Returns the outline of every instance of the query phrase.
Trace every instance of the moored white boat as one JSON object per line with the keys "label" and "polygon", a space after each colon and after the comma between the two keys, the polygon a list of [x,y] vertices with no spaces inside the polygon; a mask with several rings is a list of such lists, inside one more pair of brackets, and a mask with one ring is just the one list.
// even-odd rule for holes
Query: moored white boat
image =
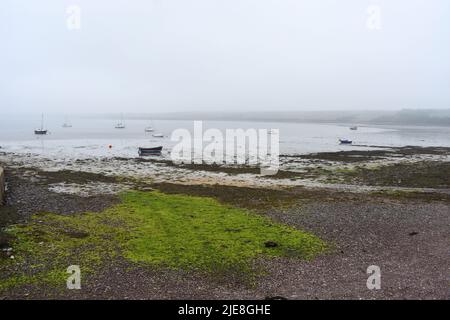
{"label": "moored white boat", "polygon": [[158,138],[162,138],[165,136],[161,133],[156,133],[151,136]]}
{"label": "moored white boat", "polygon": [[118,122],[115,126],[116,129],[124,129],[125,127],[125,125],[123,119],[123,114],[121,114],[121,121]]}
{"label": "moored white boat", "polygon": [[67,120],[67,116],[65,119],[65,121],[62,126],[64,128],[71,128],[72,126],[72,124]]}

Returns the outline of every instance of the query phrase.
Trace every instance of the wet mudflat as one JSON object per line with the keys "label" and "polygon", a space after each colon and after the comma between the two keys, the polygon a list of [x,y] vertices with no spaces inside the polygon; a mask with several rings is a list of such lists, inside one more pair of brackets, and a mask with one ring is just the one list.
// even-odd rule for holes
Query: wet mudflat
{"label": "wet mudflat", "polygon": [[[82,171],[81,175],[76,171],[49,172],[30,167],[7,169],[8,192],[7,205],[0,209],[2,229],[2,249],[13,248],[9,251],[2,250],[2,262],[12,263],[11,255],[21,256],[14,246],[14,237],[6,232],[14,223],[27,225],[33,215],[46,212],[69,216],[91,212],[100,215],[121,202],[119,194],[127,190],[140,190],[145,193],[160,192],[167,195],[185,195],[215,199],[225,207],[249,210],[256,215],[315,236],[325,242],[329,249],[306,260],[287,255],[257,257],[252,264],[258,272],[243,282],[242,274],[234,272],[215,274],[202,269],[168,268],[134,262],[119,256],[99,265],[83,279],[82,290],[69,290],[46,283],[21,283],[1,290],[1,298],[74,298],[103,299],[126,298],[130,299],[225,298],[252,298],[261,299],[280,296],[290,299],[371,299],[386,298],[450,299],[448,287],[450,264],[448,257],[448,241],[450,237],[450,198],[444,193],[420,190],[421,186],[434,187],[428,184],[408,182],[407,187],[415,187],[414,193],[397,190],[357,193],[339,189],[313,188],[303,186],[281,185],[256,187],[252,184],[239,186],[233,185],[175,182],[112,176],[108,173]],[[370,264],[381,267],[381,290],[367,290],[367,268]],[[364,179],[354,183],[376,184],[377,179],[387,180],[382,174],[374,180]],[[74,185],[88,186],[80,196],[72,190]],[[50,187],[64,182],[66,188],[55,189]],[[381,154],[373,154],[369,161],[378,161]],[[444,179],[436,188],[449,188]],[[76,241],[84,241],[78,233],[72,233]],[[395,180],[388,180],[385,185],[396,187]],[[242,232],[237,228],[229,228],[227,232]],[[120,185],[124,188],[108,188],[107,185]],[[266,250],[272,245],[284,246],[281,242],[274,242]],[[405,169],[412,164],[404,162]],[[9,268],[10,276],[16,270]],[[438,165],[447,166],[442,160]],[[434,165],[427,168],[434,170]]]}

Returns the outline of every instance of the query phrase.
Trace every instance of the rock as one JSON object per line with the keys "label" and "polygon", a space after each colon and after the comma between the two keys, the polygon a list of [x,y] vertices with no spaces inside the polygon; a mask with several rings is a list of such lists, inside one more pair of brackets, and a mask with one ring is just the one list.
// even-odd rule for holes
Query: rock
{"label": "rock", "polygon": [[272,241],[267,241],[264,243],[265,247],[270,248],[277,247],[278,245],[276,242]]}
{"label": "rock", "polygon": [[266,295],[265,300],[288,300],[287,298],[280,296],[267,296]]}

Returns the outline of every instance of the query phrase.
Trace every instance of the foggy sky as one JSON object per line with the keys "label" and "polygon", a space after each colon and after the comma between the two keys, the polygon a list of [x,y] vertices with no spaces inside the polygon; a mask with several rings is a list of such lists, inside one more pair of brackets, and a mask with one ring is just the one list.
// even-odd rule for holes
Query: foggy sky
{"label": "foggy sky", "polygon": [[[450,2],[446,0],[303,0],[1,0],[0,8],[0,111],[27,112],[129,112],[299,110],[346,110],[418,108],[450,108]],[[77,4],[81,9],[81,30],[69,30],[66,25],[66,7]],[[369,5],[378,5],[381,10],[381,30],[371,30],[366,25]]]}

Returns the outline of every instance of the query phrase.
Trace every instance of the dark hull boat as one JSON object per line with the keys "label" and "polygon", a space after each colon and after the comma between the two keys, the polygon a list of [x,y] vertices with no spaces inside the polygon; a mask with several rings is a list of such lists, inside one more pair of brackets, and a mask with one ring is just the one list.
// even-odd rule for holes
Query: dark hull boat
{"label": "dark hull boat", "polygon": [[139,152],[139,156],[156,155],[160,155],[163,147],[161,146],[157,147],[149,148],[143,148],[139,147],[138,154]]}
{"label": "dark hull boat", "polygon": [[351,140],[343,139],[339,139],[340,144],[352,144],[352,141]]}
{"label": "dark hull boat", "polygon": [[44,116],[42,113],[41,118],[41,125],[39,129],[35,129],[34,131],[35,135],[46,135],[48,131],[49,130],[44,129]]}

